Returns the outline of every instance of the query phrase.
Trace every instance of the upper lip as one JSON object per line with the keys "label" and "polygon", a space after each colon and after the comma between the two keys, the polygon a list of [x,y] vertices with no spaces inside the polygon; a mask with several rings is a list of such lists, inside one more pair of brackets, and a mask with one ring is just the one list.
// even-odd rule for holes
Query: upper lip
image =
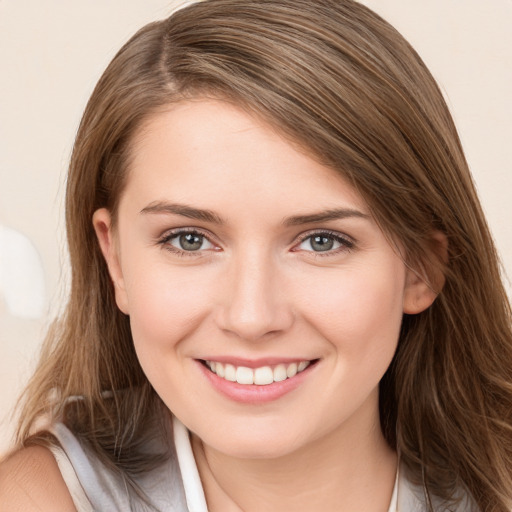
{"label": "upper lip", "polygon": [[294,363],[299,363],[302,361],[313,361],[316,360],[308,357],[303,358],[297,357],[292,358],[288,357],[268,357],[253,359],[244,358],[228,356],[212,356],[203,358],[200,360],[219,362],[223,364],[230,364],[237,367],[257,368],[267,366],[275,366],[281,364],[287,365]]}

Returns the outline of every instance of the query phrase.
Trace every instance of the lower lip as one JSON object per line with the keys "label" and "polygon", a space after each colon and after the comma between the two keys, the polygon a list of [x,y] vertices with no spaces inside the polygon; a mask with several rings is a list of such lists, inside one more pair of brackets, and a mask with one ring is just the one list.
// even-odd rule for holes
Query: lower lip
{"label": "lower lip", "polygon": [[218,376],[210,370],[202,363],[202,362],[197,361],[201,371],[217,391],[234,401],[249,404],[260,404],[274,401],[280,398],[294,390],[306,379],[317,363],[309,365],[306,369],[292,377],[280,382],[276,382],[266,385],[245,385],[234,382],[228,381]]}

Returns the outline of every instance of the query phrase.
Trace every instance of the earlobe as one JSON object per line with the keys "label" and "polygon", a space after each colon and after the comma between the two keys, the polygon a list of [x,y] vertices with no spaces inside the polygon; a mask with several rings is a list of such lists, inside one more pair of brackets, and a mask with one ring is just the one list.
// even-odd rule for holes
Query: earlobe
{"label": "earlobe", "polygon": [[100,247],[102,253],[105,260],[114,286],[116,302],[118,307],[123,313],[128,314],[128,303],[124,280],[117,247],[116,243],[114,230],[112,226],[112,218],[110,212],[106,208],[102,208],[95,211],[93,215],[93,225]]}
{"label": "earlobe", "polygon": [[429,252],[430,260],[427,264],[423,264],[420,270],[408,267],[407,271],[403,303],[403,312],[407,314],[417,314],[429,308],[435,300],[443,288],[445,281],[444,273],[442,267],[448,263],[448,243],[446,235],[439,231],[432,233],[431,242],[431,247]]}

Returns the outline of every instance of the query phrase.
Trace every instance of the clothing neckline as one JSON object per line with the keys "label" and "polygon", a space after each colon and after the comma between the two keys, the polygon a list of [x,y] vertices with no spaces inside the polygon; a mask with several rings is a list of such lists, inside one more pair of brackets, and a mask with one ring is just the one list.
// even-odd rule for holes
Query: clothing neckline
{"label": "clothing neckline", "polygon": [[[206,500],[198,469],[193,452],[188,429],[184,425],[184,424],[173,415],[172,419],[173,423],[173,432],[174,440],[178,462],[180,467],[187,505],[189,512],[208,512]],[[399,468],[400,464],[397,464],[397,469],[394,487],[388,512],[398,512],[398,493],[400,472]]]}

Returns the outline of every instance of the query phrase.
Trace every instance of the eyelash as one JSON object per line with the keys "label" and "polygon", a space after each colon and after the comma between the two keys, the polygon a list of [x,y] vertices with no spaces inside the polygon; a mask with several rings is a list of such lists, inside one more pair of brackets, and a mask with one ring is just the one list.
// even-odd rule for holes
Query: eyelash
{"label": "eyelash", "polygon": [[[340,244],[340,247],[333,250],[319,251],[305,251],[317,257],[326,257],[335,255],[341,252],[351,252],[355,247],[355,241],[351,238],[344,236],[337,232],[326,230],[306,232],[300,236],[298,242],[294,244],[293,252],[300,251],[295,248],[307,240],[316,236],[321,236],[332,239]],[[210,239],[209,235],[195,228],[180,228],[166,233],[163,237],[159,239],[157,243],[167,250],[180,257],[196,257],[204,256],[204,250],[190,251],[181,250],[169,243],[172,240],[180,236],[189,234],[198,236],[205,239],[214,246],[216,245]]]}
{"label": "eyelash", "polygon": [[210,242],[213,246],[217,245],[210,241],[211,237],[207,234],[195,228],[180,228],[166,233],[163,237],[158,240],[158,244],[162,246],[166,250],[167,250],[180,257],[196,257],[204,256],[203,251],[199,250],[195,251],[189,251],[181,250],[174,246],[169,243],[170,241],[183,235],[195,235],[203,238]]}
{"label": "eyelash", "polygon": [[321,236],[332,239],[340,244],[340,247],[332,250],[322,251],[305,251],[317,257],[327,257],[339,254],[341,252],[349,252],[355,249],[355,241],[347,236],[334,231],[326,230],[318,230],[305,233],[300,236],[298,243],[293,246],[296,247],[302,244],[303,242],[316,236]]}

